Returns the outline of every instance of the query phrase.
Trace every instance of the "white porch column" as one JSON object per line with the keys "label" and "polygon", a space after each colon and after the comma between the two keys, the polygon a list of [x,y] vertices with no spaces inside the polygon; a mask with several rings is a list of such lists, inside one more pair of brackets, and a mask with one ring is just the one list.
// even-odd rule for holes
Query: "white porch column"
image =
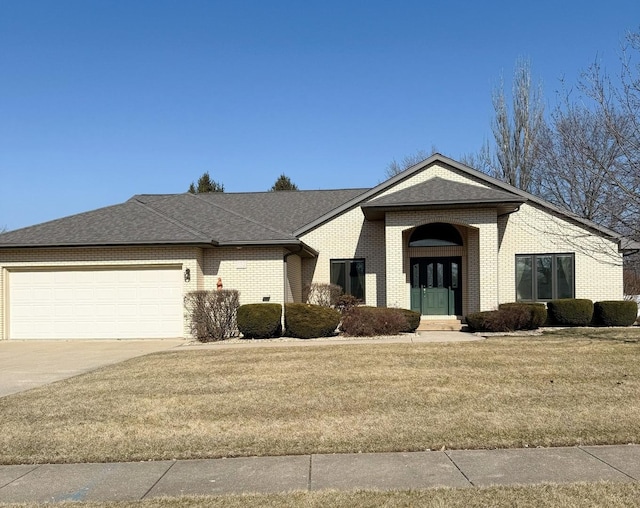
{"label": "white porch column", "polygon": [[485,311],[496,309],[499,301],[498,294],[498,229],[495,214],[490,221],[478,224],[479,242],[478,249],[479,268],[480,310]]}
{"label": "white porch column", "polygon": [[387,214],[385,226],[385,256],[386,278],[386,303],[387,307],[409,308],[410,304],[409,300],[410,296],[409,284],[403,268],[404,263],[402,225],[396,225],[390,220],[390,214]]}

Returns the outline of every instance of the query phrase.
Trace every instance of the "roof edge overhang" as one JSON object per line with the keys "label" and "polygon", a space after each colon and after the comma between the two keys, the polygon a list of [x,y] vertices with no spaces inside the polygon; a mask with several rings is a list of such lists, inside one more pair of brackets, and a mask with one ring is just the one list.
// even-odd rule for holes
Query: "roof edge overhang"
{"label": "roof edge overhang", "polygon": [[443,210],[449,210],[463,208],[467,209],[472,208],[478,209],[483,208],[497,208],[499,216],[500,215],[516,212],[522,204],[527,201],[524,199],[516,199],[512,201],[499,200],[501,201],[486,200],[473,202],[447,201],[442,201],[435,203],[400,203],[392,205],[385,205],[363,204],[361,208],[367,220],[382,220],[387,212],[402,211]]}
{"label": "roof edge overhang", "polygon": [[147,241],[143,242],[99,242],[89,243],[85,242],[71,243],[57,243],[35,244],[0,244],[0,250],[19,249],[48,249],[85,248],[126,247],[161,246],[182,246],[205,247],[218,246],[217,242],[213,241],[208,243],[204,242],[167,241],[166,241]]}
{"label": "roof edge overhang", "polygon": [[233,247],[237,248],[250,247],[282,247],[287,249],[294,253],[300,253],[304,254],[304,257],[318,257],[319,252],[298,239],[281,239],[283,240],[257,241],[237,241],[219,242],[218,247]]}

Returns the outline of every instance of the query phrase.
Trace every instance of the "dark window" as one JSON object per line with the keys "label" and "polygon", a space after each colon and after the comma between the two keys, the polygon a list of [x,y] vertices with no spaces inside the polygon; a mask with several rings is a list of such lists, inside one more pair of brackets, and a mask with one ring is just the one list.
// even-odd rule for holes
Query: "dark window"
{"label": "dark window", "polygon": [[330,275],[330,282],[340,286],[345,294],[351,295],[363,301],[365,298],[365,263],[364,259],[338,259],[331,260]]}
{"label": "dark window", "polygon": [[573,298],[575,294],[574,277],[574,254],[537,254],[535,255],[516,255],[516,301],[542,301],[563,298]]}
{"label": "dark window", "polygon": [[463,245],[462,237],[457,229],[450,224],[442,223],[432,223],[417,227],[413,232],[409,240],[409,247],[416,247],[449,246],[459,246]]}

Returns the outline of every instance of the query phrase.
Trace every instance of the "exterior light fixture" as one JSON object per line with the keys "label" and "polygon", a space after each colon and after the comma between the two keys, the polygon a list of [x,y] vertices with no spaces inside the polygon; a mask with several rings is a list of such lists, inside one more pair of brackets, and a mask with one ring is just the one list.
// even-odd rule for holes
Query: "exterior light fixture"
{"label": "exterior light fixture", "polygon": [[190,270],[188,267],[184,272],[184,281],[186,282],[190,282],[191,278],[191,275]]}

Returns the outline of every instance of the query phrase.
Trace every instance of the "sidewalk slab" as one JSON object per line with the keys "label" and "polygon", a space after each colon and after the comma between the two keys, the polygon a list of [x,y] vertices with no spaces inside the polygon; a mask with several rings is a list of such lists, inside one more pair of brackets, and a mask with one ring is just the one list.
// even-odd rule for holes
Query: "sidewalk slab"
{"label": "sidewalk slab", "polygon": [[470,487],[471,485],[443,452],[413,452],[411,453],[380,453],[321,455],[313,455],[311,462],[311,490],[336,489],[346,490],[361,489],[416,489],[440,486],[457,487]]}
{"label": "sidewalk slab", "polygon": [[78,501],[116,501],[137,500],[143,497],[156,482],[175,463],[172,461],[160,461],[156,462],[62,464],[51,464],[41,465],[0,489],[0,502],[43,502]]}
{"label": "sidewalk slab", "polygon": [[506,449],[502,450],[457,450],[445,452],[475,486],[530,484],[549,482],[557,483],[601,481],[633,481],[628,477],[580,449],[572,447],[565,448]]}
{"label": "sidewalk slab", "polygon": [[310,456],[255,457],[208,460],[198,460],[178,461],[151,490],[146,497],[167,496],[254,493],[274,493],[308,489]]}
{"label": "sidewalk slab", "polygon": [[628,475],[636,481],[640,481],[640,446],[632,445],[611,445],[607,446],[584,446],[580,448],[593,455],[607,464]]}
{"label": "sidewalk slab", "polygon": [[[0,465],[0,489],[5,486],[30,472],[40,466],[36,465]],[[0,497],[1,500],[1,494]]]}

